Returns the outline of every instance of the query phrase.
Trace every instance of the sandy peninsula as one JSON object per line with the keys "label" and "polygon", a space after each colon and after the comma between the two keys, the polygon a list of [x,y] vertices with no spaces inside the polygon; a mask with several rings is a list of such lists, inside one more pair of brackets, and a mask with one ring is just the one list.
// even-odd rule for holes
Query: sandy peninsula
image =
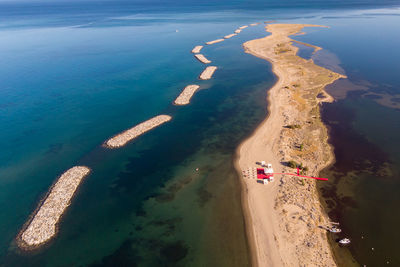
{"label": "sandy peninsula", "polygon": [[211,41],[205,43],[208,45],[210,45],[224,41],[226,39],[218,39]]}
{"label": "sandy peninsula", "polygon": [[125,145],[129,142],[141,135],[166,122],[171,121],[172,117],[168,115],[158,115],[131,128],[111,138],[104,143],[104,146],[110,148],[117,148],[121,147]]}
{"label": "sandy peninsula", "polygon": [[200,54],[195,54],[194,56],[201,62],[205,64],[207,64],[211,63],[211,61],[207,59],[204,55]]}
{"label": "sandy peninsula", "polygon": [[217,68],[216,66],[210,66],[208,67],[200,74],[199,79],[203,80],[207,80],[212,78],[213,75]]}
{"label": "sandy peninsula", "polygon": [[18,245],[21,249],[28,250],[36,249],[47,242],[55,236],[57,231],[57,225],[62,215],[68,207],[73,196],[84,177],[86,177],[90,172],[90,168],[83,166],[76,166],[63,173],[52,187],[49,193],[32,215],[19,234],[16,240]]}
{"label": "sandy peninsula", "polygon": [[179,96],[178,96],[174,102],[175,105],[186,105],[190,103],[190,100],[194,94],[199,88],[201,86],[195,85],[189,85],[187,86],[186,86]]}
{"label": "sandy peninsula", "polygon": [[199,45],[197,46],[196,46],[192,49],[192,53],[200,53],[200,52],[203,47],[204,46]]}
{"label": "sandy peninsula", "polygon": [[224,39],[228,39],[233,37],[237,35],[238,34],[235,33],[231,34],[224,36]]}
{"label": "sandy peninsula", "polygon": [[[255,163],[265,161],[272,164],[275,172],[295,172],[284,164],[291,160],[301,163],[308,168],[307,175],[315,175],[332,161],[333,155],[327,140],[327,130],[320,120],[319,105],[320,101],[331,101],[332,99],[324,90],[325,86],[346,77],[316,65],[313,61],[304,59],[296,55],[299,48],[292,45],[293,40],[289,36],[298,33],[305,27],[322,27],[315,25],[287,24],[271,24],[265,28],[272,34],[266,37],[244,43],[245,52],[269,61],[278,80],[268,93],[269,107],[269,115],[255,131],[252,136],[243,142],[238,149],[236,167],[242,178],[242,197],[249,242],[253,254],[252,258],[254,266],[336,266],[325,231],[318,226],[328,224],[329,219],[324,213],[316,191],[316,180],[276,175],[274,182],[264,185],[244,174],[247,170],[260,166]],[[326,97],[320,98],[322,92]]]}

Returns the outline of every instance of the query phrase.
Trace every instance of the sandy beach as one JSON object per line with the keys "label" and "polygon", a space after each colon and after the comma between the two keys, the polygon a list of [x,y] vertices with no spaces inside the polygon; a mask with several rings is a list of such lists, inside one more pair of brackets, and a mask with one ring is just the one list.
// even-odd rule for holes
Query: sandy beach
{"label": "sandy beach", "polygon": [[200,52],[203,47],[204,46],[199,45],[197,46],[195,46],[192,50],[191,52],[194,53],[200,53]]}
{"label": "sandy beach", "polygon": [[218,39],[211,41],[205,43],[208,45],[210,45],[224,41],[226,39]]}
{"label": "sandy beach", "polygon": [[178,96],[174,102],[175,105],[186,105],[190,103],[190,100],[194,94],[199,88],[201,86],[195,85],[189,85],[187,86],[186,86],[179,96]]}
{"label": "sandy beach", "polygon": [[167,115],[159,115],[155,117],[154,117],[135,126],[115,136],[106,141],[104,145],[109,148],[117,148],[121,147],[125,145],[129,142],[141,135],[171,120],[172,118],[171,116]]}
{"label": "sandy beach", "polygon": [[[242,199],[253,264],[257,266],[336,266],[327,238],[326,231],[318,228],[327,224],[329,219],[324,213],[317,194],[315,180],[288,176],[276,175],[274,182],[264,185],[243,175],[243,171],[259,166],[257,162],[265,161],[272,164],[275,172],[296,172],[285,164],[292,160],[302,164],[308,168],[307,175],[317,176],[321,169],[331,163],[333,155],[328,142],[327,130],[320,120],[319,102],[333,100],[324,90],[326,85],[345,77],[314,64],[313,60],[306,60],[296,55],[299,48],[292,45],[292,40],[288,36],[298,33],[305,27],[322,27],[317,25],[273,24],[266,27],[271,36],[247,42],[243,45],[246,52],[269,61],[278,80],[268,93],[269,111],[268,116],[248,139],[243,142],[238,149],[235,165],[241,177],[242,185]],[[325,98],[317,98],[322,92]]]}
{"label": "sandy beach", "polygon": [[34,249],[39,247],[54,237],[57,231],[57,225],[62,215],[68,207],[73,196],[84,177],[86,177],[90,172],[90,168],[83,166],[76,166],[63,173],[52,187],[48,195],[35,211],[30,219],[23,227],[16,240],[18,245],[21,249],[28,250]]}
{"label": "sandy beach", "polygon": [[203,80],[207,80],[212,78],[213,75],[217,68],[216,66],[210,66],[208,67],[200,74],[199,79]]}
{"label": "sandy beach", "polygon": [[211,61],[207,59],[204,55],[200,54],[195,54],[194,56],[201,62],[205,64],[207,64],[211,63]]}

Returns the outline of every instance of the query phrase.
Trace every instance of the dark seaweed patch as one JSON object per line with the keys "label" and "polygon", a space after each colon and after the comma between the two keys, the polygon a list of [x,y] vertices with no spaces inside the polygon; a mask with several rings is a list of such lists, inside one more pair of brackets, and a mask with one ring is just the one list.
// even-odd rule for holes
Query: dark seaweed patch
{"label": "dark seaweed patch", "polygon": [[188,248],[186,247],[182,241],[178,241],[167,245],[160,250],[160,253],[161,257],[165,258],[169,263],[175,263],[185,258],[188,253]]}

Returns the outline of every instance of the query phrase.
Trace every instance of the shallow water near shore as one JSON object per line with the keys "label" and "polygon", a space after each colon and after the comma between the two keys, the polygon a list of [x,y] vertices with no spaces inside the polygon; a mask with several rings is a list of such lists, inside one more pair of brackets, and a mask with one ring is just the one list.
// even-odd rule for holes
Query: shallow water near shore
{"label": "shallow water near shore", "polygon": [[[201,7],[202,13],[191,13],[185,8],[178,11],[156,13],[145,8],[128,10],[101,8],[92,13],[72,6],[68,9],[53,7],[52,12],[44,13],[38,18],[32,10],[15,7],[1,11],[6,23],[1,25],[0,62],[0,137],[1,143],[0,162],[0,230],[0,263],[9,266],[78,266],[177,266],[245,266],[250,264],[240,200],[238,177],[232,165],[235,148],[266,116],[266,93],[274,82],[269,63],[244,53],[241,43],[267,35],[262,25],[246,28],[237,36],[218,44],[204,47],[202,53],[219,67],[211,81],[198,81],[197,77],[205,66],[197,61],[190,52],[193,47],[228,34],[241,25],[264,20],[283,18],[292,23],[331,23],[331,30],[318,29],[296,39],[326,48],[337,54],[323,39],[336,32],[332,31],[343,19],[325,19],[318,15],[309,15],[303,9],[258,11],[250,10],[212,12],[209,7]],[[94,171],[83,183],[63,218],[57,238],[43,249],[34,253],[20,254],[12,240],[58,175],[76,164],[88,165]],[[99,145],[109,137],[159,113],[172,114],[172,121],[150,132],[123,148],[109,151]],[[338,102],[344,109],[349,105],[361,114],[368,105],[387,118],[380,126],[397,123],[397,117],[371,100],[355,105]],[[186,85],[197,82],[201,87],[188,106],[178,107],[171,104]],[[358,120],[363,134],[381,141],[379,132],[368,128],[368,121]],[[346,233],[352,233],[351,224],[359,214],[349,214],[343,220]],[[399,162],[392,159],[395,151],[382,153],[385,162]],[[365,245],[352,250],[359,261]],[[384,148],[393,148],[392,143]]]}

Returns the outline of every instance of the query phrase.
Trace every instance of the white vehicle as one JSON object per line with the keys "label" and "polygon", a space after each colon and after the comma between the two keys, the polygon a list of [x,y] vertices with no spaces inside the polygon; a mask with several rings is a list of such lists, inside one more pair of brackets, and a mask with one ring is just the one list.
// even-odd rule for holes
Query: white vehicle
{"label": "white vehicle", "polygon": [[339,240],[339,243],[343,245],[350,244],[351,240],[350,242],[350,239],[346,238]]}

